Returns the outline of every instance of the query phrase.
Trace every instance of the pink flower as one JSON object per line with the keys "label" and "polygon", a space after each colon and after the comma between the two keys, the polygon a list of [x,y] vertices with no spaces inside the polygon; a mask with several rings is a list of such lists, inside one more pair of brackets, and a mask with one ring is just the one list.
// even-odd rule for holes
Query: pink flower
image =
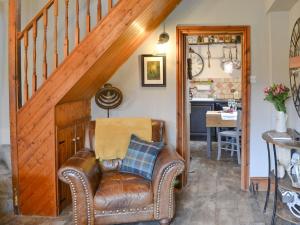
{"label": "pink flower", "polygon": [[264,90],[265,95],[266,94],[269,94],[270,90],[269,86],[268,88],[267,86]]}

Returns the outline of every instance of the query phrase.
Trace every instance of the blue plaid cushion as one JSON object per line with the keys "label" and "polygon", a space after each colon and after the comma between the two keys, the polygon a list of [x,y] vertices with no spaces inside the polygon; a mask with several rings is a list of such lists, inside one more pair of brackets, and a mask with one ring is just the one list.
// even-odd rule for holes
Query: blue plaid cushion
{"label": "blue plaid cushion", "polygon": [[150,180],[152,179],[152,174],[156,159],[161,149],[163,148],[164,144],[161,142],[148,142],[141,139],[136,136],[137,135],[132,134],[131,137],[130,144],[129,144],[127,153],[125,157],[122,162],[122,165],[120,169],[120,172],[130,173],[138,175]]}

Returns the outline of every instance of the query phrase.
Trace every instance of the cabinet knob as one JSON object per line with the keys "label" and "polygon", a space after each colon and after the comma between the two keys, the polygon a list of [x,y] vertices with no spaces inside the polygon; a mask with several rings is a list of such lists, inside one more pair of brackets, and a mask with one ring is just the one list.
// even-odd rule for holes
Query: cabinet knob
{"label": "cabinet knob", "polygon": [[77,140],[74,138],[73,137],[72,142],[75,142]]}
{"label": "cabinet knob", "polygon": [[80,137],[76,137],[76,140],[80,140]]}

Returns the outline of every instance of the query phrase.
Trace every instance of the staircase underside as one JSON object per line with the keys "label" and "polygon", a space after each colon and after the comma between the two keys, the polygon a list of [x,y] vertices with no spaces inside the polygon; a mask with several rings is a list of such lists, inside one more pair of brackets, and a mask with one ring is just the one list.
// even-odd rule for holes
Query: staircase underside
{"label": "staircase underside", "polygon": [[12,161],[17,160],[17,189],[20,213],[28,215],[41,215],[54,216],[58,214],[57,180],[57,169],[56,122],[55,108],[58,104],[75,101],[84,100],[88,101],[95,93],[114,73],[149,35],[160,22],[173,10],[180,0],[121,0],[118,4],[110,13],[85,39],[57,69],[48,80],[37,92],[30,101],[26,103],[17,115],[17,149],[12,149],[17,152],[18,158]]}

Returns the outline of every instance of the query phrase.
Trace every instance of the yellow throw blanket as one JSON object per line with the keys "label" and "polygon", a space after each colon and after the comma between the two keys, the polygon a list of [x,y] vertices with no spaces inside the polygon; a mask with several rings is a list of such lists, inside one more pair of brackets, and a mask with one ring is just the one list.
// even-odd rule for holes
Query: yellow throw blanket
{"label": "yellow throw blanket", "polygon": [[96,158],[102,160],[116,159],[118,158],[123,159],[126,155],[131,135],[134,134],[143,139],[147,141],[152,141],[152,124],[151,119],[145,118],[102,118],[100,119],[96,119],[95,138],[95,148]]}

